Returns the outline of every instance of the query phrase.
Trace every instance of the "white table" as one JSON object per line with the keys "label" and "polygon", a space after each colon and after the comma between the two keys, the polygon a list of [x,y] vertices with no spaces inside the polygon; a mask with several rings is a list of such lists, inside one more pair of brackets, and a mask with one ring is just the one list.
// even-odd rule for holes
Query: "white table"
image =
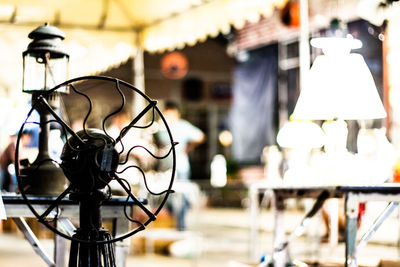
{"label": "white table", "polygon": [[[383,222],[395,209],[400,201],[400,184],[389,184],[383,184],[379,186],[343,186],[337,188],[341,191],[345,194],[346,235],[345,267],[353,267],[357,266],[357,250],[366,244],[371,236],[372,236]],[[385,201],[389,203],[385,209],[380,212],[375,221],[364,234],[360,242],[357,242],[357,219],[359,204],[361,202],[370,202],[373,201]],[[398,230],[396,229],[396,235]]]}
{"label": "white table", "polygon": [[[259,194],[269,194],[273,199],[273,203],[275,208],[274,221],[274,227],[273,256],[274,266],[285,266],[287,258],[287,253],[286,246],[296,237],[302,234],[309,221],[318,211],[326,200],[330,198],[337,198],[342,197],[343,193],[334,186],[310,186],[300,185],[296,186],[278,185],[273,185],[261,182],[258,182],[251,185],[249,190],[250,198],[250,244],[249,248],[250,252],[250,256],[253,260],[257,258],[259,251],[257,248],[258,238],[259,222],[258,216],[259,212]],[[285,201],[291,198],[299,199],[308,198],[312,198],[316,200],[311,210],[307,212],[301,223],[287,239],[286,239],[284,225]]]}
{"label": "white table", "polygon": [[[54,247],[54,259],[49,256],[24,220],[24,218],[35,218],[31,211],[25,203],[23,199],[20,195],[3,195],[3,199],[8,219],[12,218],[18,227],[23,233],[25,237],[32,246],[36,253],[45,261],[48,266],[61,267],[65,266],[66,239],[55,234]],[[129,222],[125,217],[123,210],[126,198],[114,198],[103,204],[101,210],[102,214],[102,218],[109,218],[113,219],[113,229],[112,233],[117,236],[129,231]],[[57,219],[58,227],[63,227],[64,230],[72,234],[75,228],[71,222],[66,218],[78,218],[79,214],[79,208],[77,203],[67,199],[60,200],[59,208],[61,216]],[[124,267],[126,262],[126,258],[129,252],[129,238],[115,243],[115,255],[117,267]],[[49,204],[56,199],[54,197],[28,197],[38,213],[45,211]],[[127,206],[128,214],[131,207]]]}
{"label": "white table", "polygon": [[[345,197],[346,231],[345,266],[353,267],[357,266],[357,248],[366,244],[371,236],[394,209],[400,201],[400,185],[396,184],[384,184],[380,186],[313,186],[299,185],[295,186],[283,185],[273,185],[261,182],[258,182],[251,185],[249,189],[250,199],[250,256],[253,260],[260,256],[257,247],[257,241],[259,225],[259,198],[260,194],[269,194],[273,196],[275,209],[274,228],[274,248],[273,255],[275,267],[285,266],[287,257],[286,245],[296,237],[301,235],[307,225],[309,220],[322,206],[326,199]],[[284,201],[291,198],[297,199],[312,198],[316,200],[312,208],[304,217],[301,223],[292,233],[287,239],[283,225],[285,207]],[[386,201],[390,204],[380,214],[364,235],[359,245],[357,242],[357,219],[359,203],[370,201]],[[331,227],[331,229],[337,229],[337,227]]]}

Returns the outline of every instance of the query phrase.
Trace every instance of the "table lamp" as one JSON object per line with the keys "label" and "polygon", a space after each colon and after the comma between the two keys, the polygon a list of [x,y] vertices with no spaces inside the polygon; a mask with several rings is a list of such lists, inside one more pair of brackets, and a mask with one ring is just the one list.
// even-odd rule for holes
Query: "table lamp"
{"label": "table lamp", "polygon": [[283,126],[279,131],[277,135],[277,142],[280,146],[280,147],[288,149],[288,168],[285,173],[283,179],[285,183],[298,184],[300,183],[305,184],[311,184],[315,183],[315,176],[309,165],[309,161],[312,149],[321,148],[325,142],[325,136],[320,126],[313,122],[305,120],[291,120],[283,125]]}
{"label": "table lamp", "polygon": [[68,86],[58,91],[47,95],[46,92],[58,84],[66,80],[68,73],[69,56],[62,42],[66,35],[57,28],[47,23],[34,29],[28,36],[32,40],[29,44],[26,51],[22,52],[23,58],[23,92],[28,93],[32,95],[32,107],[36,110],[40,117],[40,126],[38,144],[38,155],[32,164],[27,161],[23,161],[25,167],[22,172],[24,173],[23,184],[27,193],[34,195],[58,195],[66,189],[67,181],[62,170],[56,163],[51,160],[51,154],[49,151],[51,114],[45,109],[39,107],[40,98],[44,97],[50,106],[55,109],[58,109],[60,105],[60,93],[67,93]]}
{"label": "table lamp", "polygon": [[277,142],[281,147],[286,148],[300,148],[304,150],[310,150],[314,148],[319,148],[323,146],[325,142],[325,136],[323,132],[320,127],[316,123],[306,120],[291,120],[284,124],[277,134]]}
{"label": "table lamp", "polygon": [[360,48],[362,44],[360,40],[348,36],[346,37],[326,37],[316,38],[311,40],[311,45],[317,48],[321,48],[324,54],[317,57],[314,62],[308,74],[305,86],[301,91],[293,113],[292,115],[293,119],[316,120],[324,120],[331,123],[324,123],[323,128],[327,137],[325,150],[329,150],[338,151],[346,149],[347,135],[347,125],[344,120],[363,120],[384,118],[386,113],[376,87],[371,73],[362,56],[356,53],[351,53],[352,49]]}

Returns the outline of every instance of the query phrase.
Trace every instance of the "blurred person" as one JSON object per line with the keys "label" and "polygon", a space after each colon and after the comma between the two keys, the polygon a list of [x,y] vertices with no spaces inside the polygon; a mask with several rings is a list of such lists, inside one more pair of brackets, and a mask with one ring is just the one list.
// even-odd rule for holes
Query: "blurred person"
{"label": "blurred person", "polygon": [[[15,177],[14,163],[15,161],[15,153],[17,137],[17,133],[10,136],[10,140],[7,146],[0,155],[0,189],[9,192],[16,192],[17,184]],[[20,144],[24,147],[28,147],[32,142],[32,131],[24,131],[21,136]]]}
{"label": "blurred person", "polygon": [[[126,163],[118,167],[118,172],[129,166],[136,166],[142,169],[146,173],[153,166],[154,158],[146,150],[140,147],[144,147],[153,153],[155,153],[155,148],[152,142],[151,135],[147,137],[143,135],[143,129],[138,129],[131,127],[121,139],[121,142],[116,144],[116,149],[118,152],[123,150],[120,161],[124,161],[128,155],[129,150],[134,147],[136,147],[129,153],[129,157]],[[124,110],[110,117],[110,123],[105,132],[114,139],[117,139],[120,135],[122,130],[130,124],[131,122],[130,114],[125,110]],[[121,174],[121,177],[128,181],[132,185],[137,185],[142,183],[142,173],[135,168],[129,168]],[[122,190],[117,181],[113,181],[110,185],[115,193]]]}
{"label": "blurred person", "polygon": [[71,125],[71,129],[72,128],[74,132],[80,132],[78,131],[83,130],[83,121],[84,123],[83,119],[76,119],[78,120],[74,120]]}
{"label": "blurred person", "polygon": [[326,243],[330,242],[331,224],[331,214],[330,209],[336,209],[338,210],[332,212],[336,214],[337,214],[338,240],[336,241],[340,242],[344,242],[345,238],[345,220],[344,207],[344,203],[343,199],[339,199],[338,201],[338,205],[337,206],[333,205],[328,206],[328,203],[324,203],[324,204],[321,210],[322,220],[324,227],[324,232],[321,238],[321,243]]}
{"label": "blurred person", "polygon": [[62,133],[64,129],[57,123],[53,123],[55,124],[50,124],[50,129],[48,137],[48,144],[49,154],[51,158],[57,162],[61,162],[61,156],[64,145],[65,134]]}
{"label": "blurred person", "polygon": [[[180,143],[175,147],[177,163],[176,164],[176,176],[177,180],[184,180],[186,181],[190,179],[190,171],[189,152],[195,149],[198,145],[202,144],[205,140],[205,136],[203,132],[198,128],[187,121],[181,118],[181,115],[179,107],[175,102],[169,101],[165,103],[165,108],[163,114],[167,122],[172,134],[174,141]],[[163,132],[158,132],[157,136],[159,140],[161,146],[169,145],[169,138],[164,130]]]}
{"label": "blurred person", "polygon": [[[193,196],[193,192],[189,191],[194,187],[189,186],[191,170],[190,171],[189,152],[193,150],[199,145],[205,141],[205,135],[201,130],[187,121],[181,118],[180,110],[177,104],[171,101],[167,101],[164,110],[163,114],[168,124],[174,141],[179,143],[175,146],[176,158],[176,173],[174,189],[176,193],[172,194],[171,199],[167,202],[167,207],[172,214],[176,217],[176,224],[178,230],[182,231],[186,229],[186,213],[189,208],[191,199]],[[160,147],[165,150],[165,146],[170,145],[169,140],[169,136],[165,130],[156,133],[156,137],[158,140]],[[161,169],[166,169],[164,165]]]}

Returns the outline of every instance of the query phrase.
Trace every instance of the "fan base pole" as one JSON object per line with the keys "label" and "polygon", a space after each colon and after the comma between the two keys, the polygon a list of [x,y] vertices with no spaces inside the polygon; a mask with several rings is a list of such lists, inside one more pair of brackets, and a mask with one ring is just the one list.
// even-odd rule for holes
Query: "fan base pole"
{"label": "fan base pole", "polygon": [[[73,236],[73,240],[71,243],[69,267],[116,267],[114,253],[114,243],[109,242],[112,238],[110,233],[106,229],[102,228],[101,209],[101,204],[106,198],[105,194],[99,190],[95,190],[91,192],[77,192],[70,194],[70,198],[79,201],[80,213],[80,227]],[[80,242],[77,240],[82,240],[93,241],[91,242]]]}

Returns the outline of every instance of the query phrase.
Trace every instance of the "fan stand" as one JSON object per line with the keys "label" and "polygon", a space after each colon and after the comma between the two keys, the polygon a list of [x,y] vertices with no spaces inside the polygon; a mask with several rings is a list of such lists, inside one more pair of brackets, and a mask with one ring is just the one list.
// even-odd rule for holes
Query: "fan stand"
{"label": "fan stand", "polygon": [[[111,175],[111,171],[115,170],[119,160],[118,154],[112,146],[110,137],[97,131],[93,130],[84,130],[78,133],[86,141],[84,147],[81,152],[70,145],[80,141],[75,137],[68,139],[61,156],[62,161],[62,166],[71,170],[66,171],[66,175],[73,185],[73,190],[70,194],[69,199],[79,202],[79,226],[72,238],[69,263],[69,267],[115,267],[114,248],[111,235],[106,229],[102,228],[101,205],[111,196],[104,193],[104,187],[109,183]],[[76,170],[74,167],[82,167]]]}
{"label": "fan stand", "polygon": [[[106,229],[102,228],[102,223],[100,207],[101,207],[101,202],[107,199],[107,196],[99,190],[97,190],[91,193],[74,193],[70,194],[70,199],[79,201],[80,217],[80,227],[72,237],[79,240],[98,241],[106,241],[111,240],[111,234]],[[100,266],[111,267],[115,267],[114,247],[114,243],[89,243],[79,242],[72,239],[70,252],[69,267],[85,267],[92,266],[96,267]]]}

